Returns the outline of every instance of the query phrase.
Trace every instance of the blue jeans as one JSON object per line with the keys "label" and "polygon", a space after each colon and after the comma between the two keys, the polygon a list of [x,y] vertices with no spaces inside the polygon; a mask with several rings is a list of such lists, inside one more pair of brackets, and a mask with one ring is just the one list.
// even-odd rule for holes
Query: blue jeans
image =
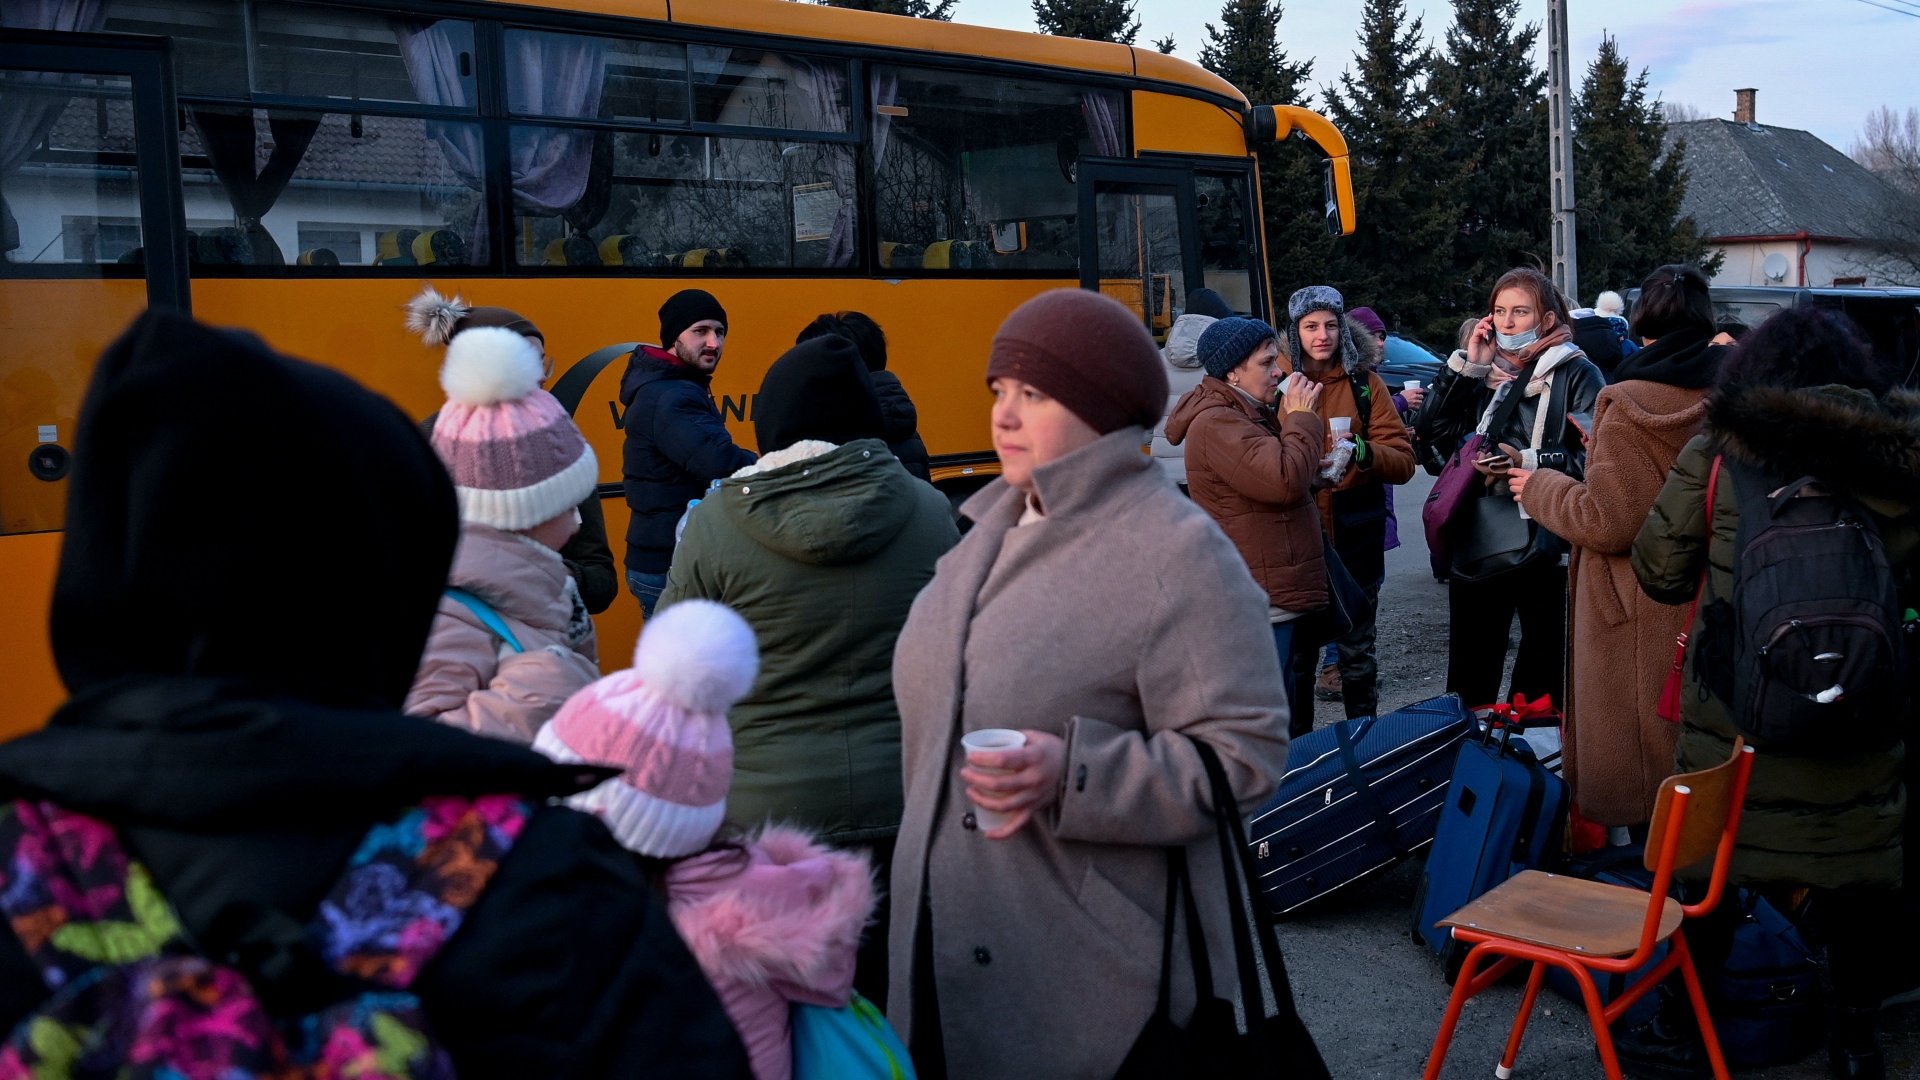
{"label": "blue jeans", "polygon": [[1294,621],[1271,624],[1275,645],[1279,655],[1282,675],[1282,685],[1285,690],[1290,711],[1293,707],[1293,639]]}
{"label": "blue jeans", "polygon": [[651,618],[668,579],[666,574],[647,574],[629,569],[625,572],[629,588],[640,602],[644,617]]}

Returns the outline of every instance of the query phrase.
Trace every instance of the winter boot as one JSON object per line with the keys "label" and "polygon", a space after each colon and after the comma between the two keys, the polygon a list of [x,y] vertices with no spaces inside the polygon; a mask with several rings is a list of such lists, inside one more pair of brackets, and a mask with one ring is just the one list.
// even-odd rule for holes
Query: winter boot
{"label": "winter boot", "polygon": [[1339,702],[1343,700],[1343,682],[1337,664],[1328,663],[1322,666],[1315,686],[1315,696],[1318,701]]}
{"label": "winter boot", "polygon": [[1612,1030],[1615,1049],[1623,1072],[1636,1080],[1711,1080],[1711,1067],[1687,994],[1664,981],[1654,992],[1659,1007],[1651,1019],[1636,1025],[1616,1024]]}
{"label": "winter boot", "polygon": [[1830,1074],[1839,1080],[1885,1080],[1886,1074],[1884,1058],[1878,1043],[1876,1029],[1879,1009],[1872,1006],[1835,1006],[1830,1016],[1829,1039]]}

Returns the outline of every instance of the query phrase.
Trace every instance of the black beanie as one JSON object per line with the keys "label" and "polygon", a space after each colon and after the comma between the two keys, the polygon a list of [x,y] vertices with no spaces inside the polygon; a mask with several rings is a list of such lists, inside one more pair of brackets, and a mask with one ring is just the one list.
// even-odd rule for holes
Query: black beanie
{"label": "black beanie", "polygon": [[723,328],[727,325],[727,315],[720,303],[712,294],[700,289],[686,289],[671,295],[659,310],[661,340],[660,347],[670,349],[681,334],[697,322],[710,319],[721,323]]}
{"label": "black beanie", "polygon": [[759,452],[763,455],[779,451],[803,440],[814,439],[839,444],[867,438],[883,439],[884,423],[874,385],[856,345],[837,335],[826,335],[797,344],[770,366],[754,403],[754,423]]}

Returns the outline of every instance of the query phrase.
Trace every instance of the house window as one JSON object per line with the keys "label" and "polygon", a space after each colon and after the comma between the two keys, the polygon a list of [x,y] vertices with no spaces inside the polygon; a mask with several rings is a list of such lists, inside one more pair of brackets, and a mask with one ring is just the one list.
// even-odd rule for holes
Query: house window
{"label": "house window", "polygon": [[1863,276],[1851,276],[1849,277],[1837,277],[1832,280],[1835,287],[1862,287],[1866,285],[1866,278]]}

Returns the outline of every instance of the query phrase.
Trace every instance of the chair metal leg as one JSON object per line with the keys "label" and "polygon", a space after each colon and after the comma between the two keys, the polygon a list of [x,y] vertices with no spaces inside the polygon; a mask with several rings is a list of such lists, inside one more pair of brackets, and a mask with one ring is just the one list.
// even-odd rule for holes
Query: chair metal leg
{"label": "chair metal leg", "polygon": [[1716,1080],[1729,1080],[1729,1074],[1717,1036],[1717,1032],[1704,996],[1703,990],[1682,932],[1677,930],[1670,940],[1670,946],[1679,957],[1679,966],[1694,1012],[1699,1030],[1709,1058],[1709,1062]]}
{"label": "chair metal leg", "polygon": [[1613,1042],[1604,1006],[1589,971],[1577,964],[1567,965],[1580,987],[1597,1048],[1607,1080],[1624,1080]]}
{"label": "chair metal leg", "polygon": [[1468,954],[1456,978],[1446,1012],[1432,1048],[1422,1080],[1438,1080],[1462,1011],[1466,1002],[1472,995],[1472,983],[1482,960],[1490,954],[1485,945],[1481,944],[1474,947]]}
{"label": "chair metal leg", "polygon": [[1503,1056],[1496,1070],[1496,1080],[1510,1080],[1524,1033],[1529,1021],[1543,983],[1546,966],[1543,962],[1534,961],[1525,992]]}

